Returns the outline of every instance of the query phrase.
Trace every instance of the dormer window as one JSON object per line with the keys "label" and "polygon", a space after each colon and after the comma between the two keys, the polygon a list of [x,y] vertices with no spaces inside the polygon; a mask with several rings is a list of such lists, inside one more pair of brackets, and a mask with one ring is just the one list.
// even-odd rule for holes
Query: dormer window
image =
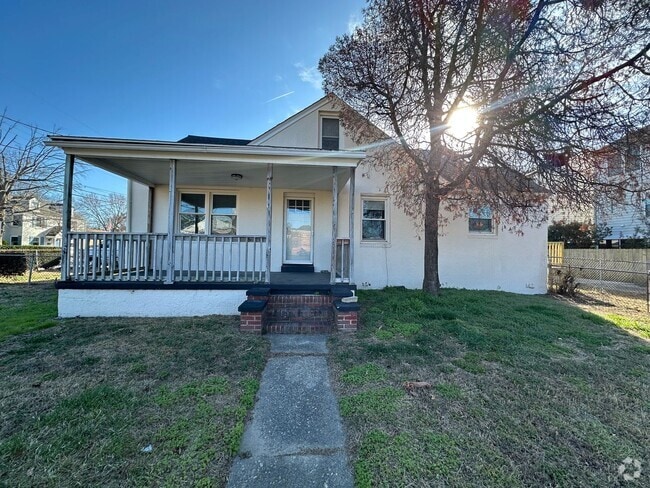
{"label": "dormer window", "polygon": [[328,150],[339,150],[340,147],[339,142],[339,119],[335,118],[326,118],[322,118],[321,137],[321,148]]}

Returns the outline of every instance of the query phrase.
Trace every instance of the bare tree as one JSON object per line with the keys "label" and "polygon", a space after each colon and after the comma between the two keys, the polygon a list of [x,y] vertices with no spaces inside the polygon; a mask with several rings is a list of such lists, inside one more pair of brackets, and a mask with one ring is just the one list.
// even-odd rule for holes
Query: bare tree
{"label": "bare tree", "polygon": [[78,210],[86,219],[89,225],[94,228],[109,232],[122,232],[126,230],[127,207],[125,195],[116,193],[111,193],[105,197],[94,194],[89,194],[85,195],[78,200]]}
{"label": "bare tree", "polygon": [[602,157],[594,150],[604,146],[614,147],[628,131],[648,125],[650,12],[648,0],[369,0],[362,24],[352,33],[339,37],[319,63],[326,92],[335,94],[346,103],[341,106],[343,125],[359,144],[377,140],[378,128],[390,137],[388,144],[372,146],[371,161],[388,176],[387,188],[407,215],[423,221],[425,242],[424,289],[434,294],[439,293],[438,250],[442,207],[457,216],[487,204],[503,226],[518,231],[524,222],[541,222],[546,217],[538,184],[555,192],[558,202],[579,206],[592,203],[595,195],[645,191],[643,182],[627,178],[604,179]]}
{"label": "bare tree", "polygon": [[[28,207],[25,202],[31,198],[39,196],[55,191],[60,192],[63,168],[63,160],[54,147],[48,147],[44,145],[45,134],[39,129],[8,118],[5,114],[0,114],[0,237],[4,233],[6,222],[13,214],[15,210],[27,211]],[[18,129],[28,130],[28,135],[23,137]]]}

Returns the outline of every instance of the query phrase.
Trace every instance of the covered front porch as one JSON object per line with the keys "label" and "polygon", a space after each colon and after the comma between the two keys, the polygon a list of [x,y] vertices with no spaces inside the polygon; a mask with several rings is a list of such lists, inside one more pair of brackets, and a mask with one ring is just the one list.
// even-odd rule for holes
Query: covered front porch
{"label": "covered front porch", "polygon": [[[354,217],[355,168],[365,154],[358,151],[332,151],[254,146],[214,145],[52,136],[49,143],[64,149],[66,156],[63,220],[63,241],[61,285],[120,288],[178,287],[243,288],[257,284],[280,285],[289,283],[318,284],[354,283]],[[93,232],[72,232],[70,226],[74,169],[78,159],[129,179],[131,187],[129,205],[129,230],[123,233]]]}

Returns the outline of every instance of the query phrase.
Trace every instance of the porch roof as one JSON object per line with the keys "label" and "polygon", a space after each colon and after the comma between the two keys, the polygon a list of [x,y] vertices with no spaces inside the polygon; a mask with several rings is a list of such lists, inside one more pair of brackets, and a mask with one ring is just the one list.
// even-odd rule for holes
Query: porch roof
{"label": "porch roof", "polygon": [[[331,186],[331,173],[328,181],[324,168],[331,172],[331,167],[355,167],[367,155],[362,151],[330,151],[318,149],[258,146],[202,144],[160,141],[50,135],[46,144],[61,148],[65,153],[113,173],[150,186],[169,183],[168,165],[171,158],[178,161],[178,185],[204,185],[208,182],[217,182],[222,186],[265,186],[266,164],[274,164],[274,178],[289,185],[316,189]],[[240,182],[233,181],[231,176],[234,172],[244,176]]]}

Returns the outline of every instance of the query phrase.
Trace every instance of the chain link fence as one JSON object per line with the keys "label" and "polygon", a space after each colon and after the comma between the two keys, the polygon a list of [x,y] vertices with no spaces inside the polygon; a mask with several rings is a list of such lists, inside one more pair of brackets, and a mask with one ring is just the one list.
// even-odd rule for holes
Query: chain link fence
{"label": "chain link fence", "polygon": [[61,276],[61,250],[56,248],[29,249],[11,248],[0,249],[0,284],[15,283],[25,283],[30,284],[36,282],[53,281]]}
{"label": "chain link fence", "polygon": [[598,308],[611,310],[617,308],[646,313],[650,312],[649,277],[646,261],[620,261],[608,259],[606,255],[595,253],[593,257],[570,257],[565,252],[564,256],[549,256],[549,291],[572,296]]}

